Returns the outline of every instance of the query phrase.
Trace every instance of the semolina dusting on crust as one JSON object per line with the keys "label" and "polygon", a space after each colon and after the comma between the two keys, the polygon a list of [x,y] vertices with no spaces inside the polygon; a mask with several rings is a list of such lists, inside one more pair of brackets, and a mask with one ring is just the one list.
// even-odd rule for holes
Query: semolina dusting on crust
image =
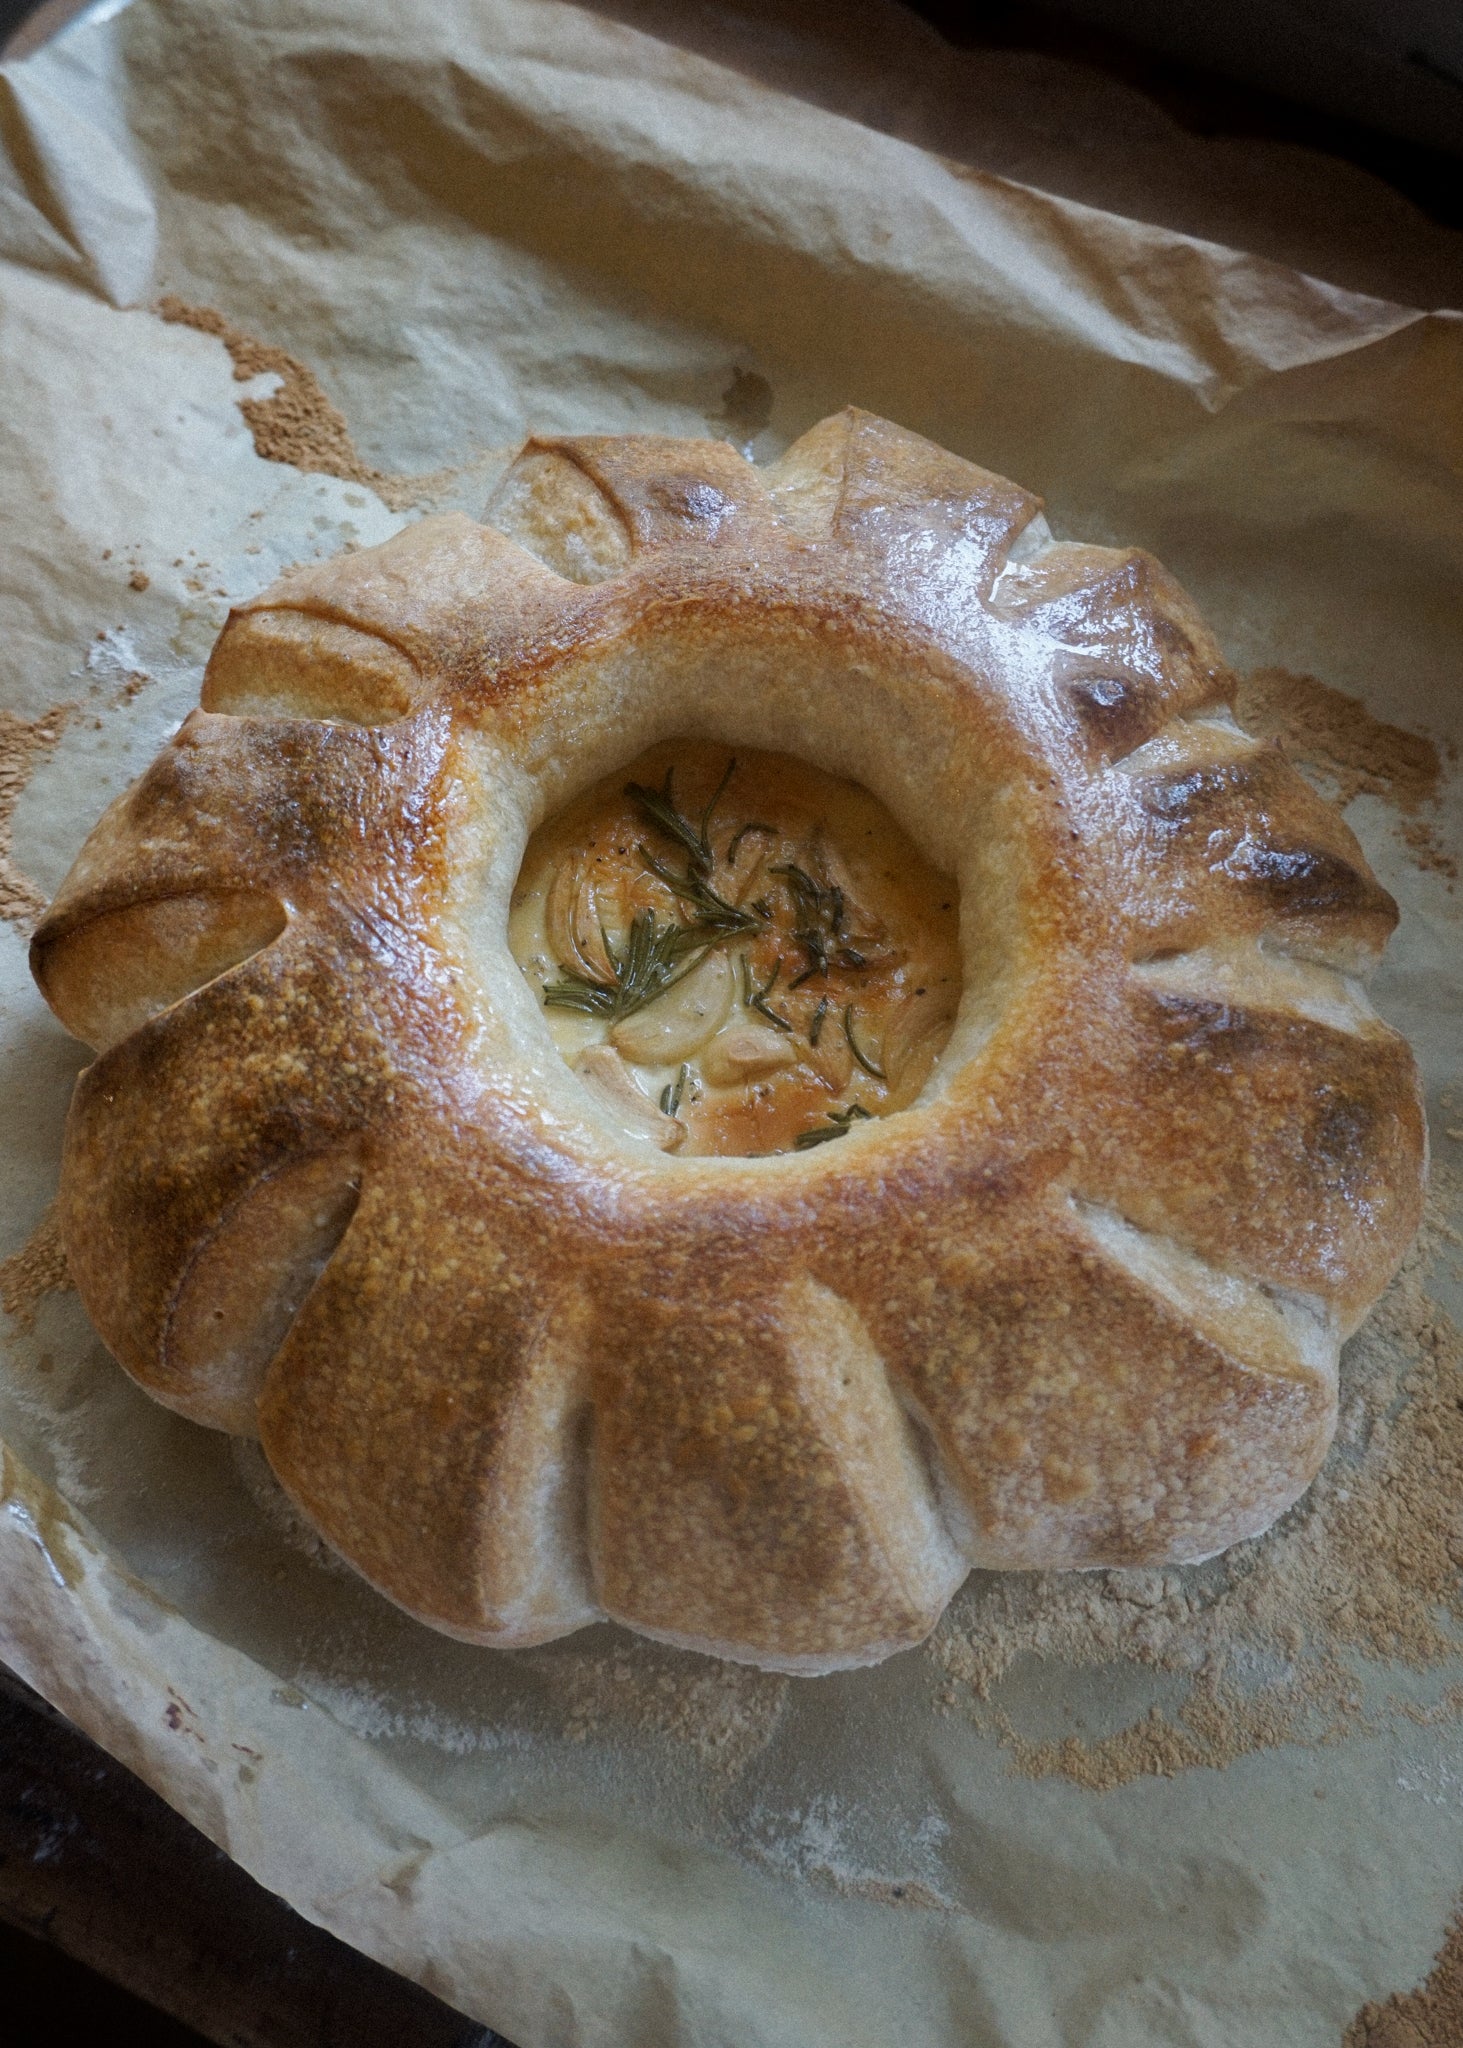
{"label": "semolina dusting on crust", "polygon": [[[1337,1350],[1394,1271],[1419,1220],[1425,1141],[1411,1054],[1370,1008],[1364,986],[1397,916],[1338,813],[1230,716],[1234,681],[1187,599],[1147,555],[1051,542],[1028,493],[882,421],[852,410],[820,424],[766,471],[717,442],[598,438],[529,442],[487,515],[425,518],[384,546],[293,573],[231,617],[211,657],[200,709],[97,826],[33,941],[34,973],[62,1020],[97,1047],[68,1121],[59,1215],[70,1270],[106,1343],[150,1393],[190,1417],[259,1440],[291,1498],[332,1546],[403,1608],[458,1637],[503,1647],[544,1641],[606,1615],[659,1639],[798,1674],[872,1662],[925,1637],[969,1568],[1165,1564],[1203,1558],[1265,1527],[1310,1484],[1335,1429]],[[915,1101],[806,1150],[752,1158],[666,1150],[564,1060],[508,943],[510,901],[533,832],[645,751],[675,738],[795,759],[866,790],[959,894],[960,1005]]]}

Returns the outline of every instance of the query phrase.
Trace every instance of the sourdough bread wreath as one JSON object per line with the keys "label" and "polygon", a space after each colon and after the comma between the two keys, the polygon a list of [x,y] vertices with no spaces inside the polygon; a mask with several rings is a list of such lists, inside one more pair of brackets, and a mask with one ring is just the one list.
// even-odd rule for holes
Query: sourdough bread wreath
{"label": "sourdough bread wreath", "polygon": [[[412,1615],[474,1643],[527,1646],[606,1617],[663,1640],[796,1673],[869,1663],[923,1638],[968,1570],[1195,1561],[1264,1528],[1308,1486],[1335,1427],[1338,1350],[1395,1268],[1418,1222],[1425,1140],[1412,1057],[1362,992],[1397,915],[1339,814],[1230,716],[1231,676],[1188,600],[1147,554],[1053,542],[1030,494],[874,417],[845,411],[759,471],[723,443],[646,437],[531,440],[486,515],[426,517],[382,546],[294,572],[231,616],[210,659],[199,709],[97,825],[34,939],[34,974],[61,1021],[96,1048],[68,1121],[59,1210],[71,1270],[106,1345],[150,1394],[204,1425],[258,1437],[281,1484],[334,1548]],[[817,808],[831,789],[876,854],[833,843]]]}

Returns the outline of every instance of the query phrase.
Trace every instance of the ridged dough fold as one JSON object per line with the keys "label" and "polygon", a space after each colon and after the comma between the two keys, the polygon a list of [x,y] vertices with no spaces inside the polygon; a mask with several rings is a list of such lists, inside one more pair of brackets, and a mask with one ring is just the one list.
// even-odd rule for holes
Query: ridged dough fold
{"label": "ridged dough fold", "polygon": [[847,1302],[805,1274],[792,1274],[768,1289],[765,1276],[731,1275],[710,1307],[700,1284],[654,1294],[654,1277],[642,1270],[611,1298],[597,1357],[591,1542],[603,1605],[613,1617],[650,1634],[793,1672],[869,1662],[926,1635],[967,1566],[941,1519],[932,1479],[867,1330]]}
{"label": "ridged dough fold", "polygon": [[555,1262],[533,1224],[534,1190],[509,1171],[474,1184],[475,1202],[444,1233],[437,1157],[422,1160],[409,1134],[391,1164],[367,1178],[352,1226],[269,1370],[260,1405],[261,1441],[287,1490],[333,1544],[394,1601],[453,1634],[506,1648],[546,1640],[599,1616],[584,1549],[587,1447],[581,1305],[555,1281]]}

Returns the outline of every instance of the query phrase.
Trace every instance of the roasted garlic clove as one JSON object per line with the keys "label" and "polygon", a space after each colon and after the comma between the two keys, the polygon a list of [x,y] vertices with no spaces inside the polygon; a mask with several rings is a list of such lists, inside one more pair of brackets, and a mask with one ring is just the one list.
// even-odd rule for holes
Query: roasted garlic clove
{"label": "roasted garlic clove", "polygon": [[715,949],[653,1002],[617,1023],[610,1033],[610,1042],[626,1060],[645,1066],[666,1066],[686,1061],[720,1030],[730,1012],[734,995],[734,969],[725,951]]}
{"label": "roasted garlic clove", "polygon": [[912,1101],[922,1089],[952,1028],[956,1007],[956,992],[937,988],[922,995],[911,995],[899,1006],[885,1028],[881,1053],[892,1107],[901,1107]]}
{"label": "roasted garlic clove", "polygon": [[728,848],[726,876],[722,891],[738,908],[769,898],[775,893],[776,879],[774,871],[778,863],[794,858],[794,850],[785,836],[777,833],[757,831],[744,837],[737,847],[735,861],[730,860],[730,844]]}
{"label": "roasted garlic clove", "polygon": [[553,957],[563,966],[603,984],[615,981],[615,968],[604,942],[604,926],[623,922],[621,906],[616,904],[612,913],[601,902],[585,860],[573,859],[563,862],[555,872],[544,902],[544,932]]}
{"label": "roasted garlic clove", "polygon": [[643,1092],[619,1053],[607,1043],[584,1048],[576,1062],[576,1070],[618,1121],[635,1135],[649,1138],[664,1151],[678,1151],[688,1134],[685,1124],[665,1114]]}
{"label": "roasted garlic clove", "polygon": [[715,1086],[735,1086],[793,1066],[799,1062],[800,1048],[790,1035],[764,1024],[748,1022],[731,1024],[716,1036],[701,1055],[700,1064],[703,1079]]}
{"label": "roasted garlic clove", "polygon": [[811,860],[814,879],[826,890],[836,893],[842,905],[837,934],[838,944],[873,950],[887,948],[887,926],[861,901],[849,865],[821,828],[815,835]]}

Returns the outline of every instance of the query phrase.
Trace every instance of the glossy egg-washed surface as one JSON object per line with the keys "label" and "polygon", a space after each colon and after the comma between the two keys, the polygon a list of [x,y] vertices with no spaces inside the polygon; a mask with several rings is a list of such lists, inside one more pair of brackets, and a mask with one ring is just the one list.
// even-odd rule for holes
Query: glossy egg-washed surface
{"label": "glossy egg-washed surface", "polygon": [[[34,940],[35,974],[64,1022],[98,1048],[69,1118],[60,1206],[71,1271],[108,1346],[151,1393],[199,1421],[259,1436],[284,1485],[344,1557],[424,1621],[488,1644],[537,1642],[607,1613],[643,1631],[792,1671],[870,1661],[921,1637],[967,1569],[1193,1560],[1263,1527],[1309,1483],[1334,1429],[1336,1349],[1392,1273],[1419,1219],[1425,1142],[1412,1057],[1361,990],[1396,918],[1341,817],[1227,715],[1232,679],[1189,602],[1147,555],[1039,542],[1027,493],[873,417],[846,412],[759,472],[723,444],[640,438],[530,442],[481,523],[427,518],[383,547],[292,574],[231,618],[211,659],[200,709],[97,826]],[[566,1064],[508,943],[510,898],[531,833],[644,749],[675,739],[798,757],[869,790],[959,893],[964,997],[949,1040],[915,1104],[809,1149],[760,1158],[674,1156],[626,1127]]]}

